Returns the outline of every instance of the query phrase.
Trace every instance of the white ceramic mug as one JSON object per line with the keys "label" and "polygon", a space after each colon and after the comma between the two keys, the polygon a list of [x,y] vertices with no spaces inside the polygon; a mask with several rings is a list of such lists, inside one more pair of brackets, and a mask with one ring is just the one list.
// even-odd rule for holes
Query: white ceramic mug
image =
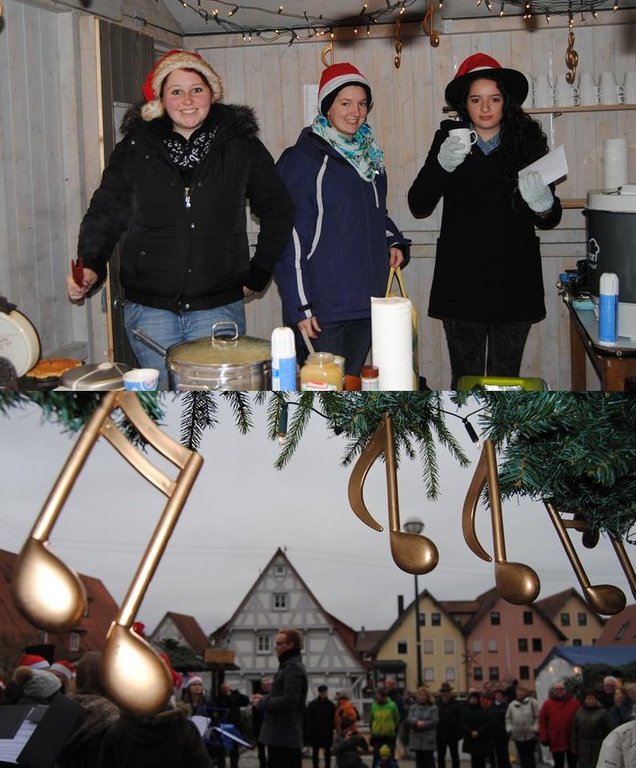
{"label": "white ceramic mug", "polygon": [[554,105],[554,90],[547,75],[540,74],[535,76],[534,95],[534,107],[550,107]]}
{"label": "white ceramic mug", "polygon": [[559,74],[557,77],[555,89],[555,105],[565,107],[578,105],[580,100],[579,98],[578,89],[568,82],[566,74]]}
{"label": "white ceramic mug", "polygon": [[621,103],[622,91],[622,86],[618,85],[612,72],[603,72],[600,76],[599,83],[600,104],[611,105]]}
{"label": "white ceramic mug", "polygon": [[456,136],[460,139],[466,153],[470,151],[470,146],[477,141],[477,135],[475,131],[469,128],[456,128],[449,131],[449,135]]}
{"label": "white ceramic mug", "polygon": [[636,102],[636,71],[629,71],[625,73],[623,88],[624,103],[635,104]]}
{"label": "white ceramic mug", "polygon": [[598,104],[599,98],[599,91],[594,79],[590,73],[582,72],[579,77],[578,88],[580,103],[587,106]]}

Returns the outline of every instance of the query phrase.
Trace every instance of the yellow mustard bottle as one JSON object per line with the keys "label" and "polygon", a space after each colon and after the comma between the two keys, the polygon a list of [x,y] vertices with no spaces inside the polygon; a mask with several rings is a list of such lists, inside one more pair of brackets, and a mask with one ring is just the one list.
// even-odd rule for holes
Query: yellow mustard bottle
{"label": "yellow mustard bottle", "polygon": [[342,389],[342,368],[336,362],[333,354],[325,352],[317,352],[309,355],[300,372],[301,380],[301,391],[334,391]]}

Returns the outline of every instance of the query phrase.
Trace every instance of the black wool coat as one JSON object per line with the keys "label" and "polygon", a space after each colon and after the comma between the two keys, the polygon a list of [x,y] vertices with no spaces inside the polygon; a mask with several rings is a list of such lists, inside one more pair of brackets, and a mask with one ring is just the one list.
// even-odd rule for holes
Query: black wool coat
{"label": "black wool coat", "polygon": [[447,318],[478,322],[536,322],[546,317],[539,240],[534,228],[551,229],[560,222],[562,210],[557,197],[549,214],[543,218],[534,213],[516,190],[512,197],[505,192],[503,180],[503,153],[499,147],[486,156],[475,144],[464,161],[452,172],[444,171],[437,159],[440,147],[454,125],[453,121],[444,121],[436,133],[426,161],[408,193],[409,208],[415,217],[428,217],[443,197],[443,211],[428,312],[430,316],[442,319]]}
{"label": "black wool coat", "polygon": [[[103,282],[111,252],[122,235],[120,279],[127,299],[148,306],[175,311],[209,309],[243,299],[243,285],[260,292],[266,286],[275,264],[291,235],[293,223],[293,204],[275,169],[273,159],[258,137],[258,125],[250,108],[214,103],[202,128],[215,132],[207,156],[191,172],[181,172],[171,159],[163,140],[173,136],[171,120],[166,116],[145,123],[136,108],[122,127],[126,134],[114,150],[80,228],[78,251],[86,267],[94,270]],[[261,223],[258,240],[252,260],[248,241],[246,204]]]}

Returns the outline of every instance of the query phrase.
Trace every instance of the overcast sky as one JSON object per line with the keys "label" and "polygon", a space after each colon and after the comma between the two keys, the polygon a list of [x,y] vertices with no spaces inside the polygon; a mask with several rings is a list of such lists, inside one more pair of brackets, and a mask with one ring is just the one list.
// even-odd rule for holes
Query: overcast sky
{"label": "overcast sky", "polygon": [[[347,486],[350,469],[340,468],[346,440],[329,435],[323,419],[315,415],[295,457],[284,471],[272,467],[279,447],[266,436],[264,407],[257,407],[254,430],[245,437],[236,430],[228,405],[220,403],[221,424],[204,435],[204,464],[137,617],[151,632],[167,610],[193,615],[208,634],[227,621],[279,546],[285,549],[292,564],[325,609],[355,629],[385,629],[396,619],[398,595],[403,594],[407,604],[414,598],[414,578],[393,565],[386,530],[379,534],[362,523],[348,507]],[[51,536],[51,549],[79,571],[100,579],[118,603],[123,599],[166,500],[101,439],[83,469]],[[417,516],[426,522],[425,534],[436,542],[441,562],[431,574],[419,577],[420,590],[427,588],[437,600],[473,599],[494,585],[493,565],[477,558],[466,546],[461,533],[461,509],[480,449],[471,443],[459,419],[449,419],[473,464],[464,470],[440,448],[441,498],[435,503],[425,499],[419,462],[403,461],[398,476],[401,519]],[[73,438],[62,433],[59,425],[43,423],[39,409],[29,407],[26,411],[13,409],[8,417],[0,415],[0,548],[18,553],[73,446]],[[508,559],[533,566],[541,578],[541,598],[570,587],[580,589],[541,502],[504,503],[504,521]],[[613,583],[621,587],[633,602],[611,544],[603,538],[595,551],[581,549],[578,534],[573,538],[592,583]],[[372,515],[387,528],[387,515],[384,466],[379,460],[366,478],[365,501]],[[488,509],[478,509],[478,535],[486,551],[493,553]],[[178,439],[180,406],[167,399],[166,431]]]}

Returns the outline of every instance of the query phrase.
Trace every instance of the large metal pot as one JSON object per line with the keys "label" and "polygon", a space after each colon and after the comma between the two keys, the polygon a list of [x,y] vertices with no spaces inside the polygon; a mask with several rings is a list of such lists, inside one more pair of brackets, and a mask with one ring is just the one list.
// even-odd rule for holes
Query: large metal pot
{"label": "large metal pot", "polygon": [[[165,357],[171,389],[177,391],[230,390],[250,391],[271,389],[271,345],[269,341],[249,336],[239,336],[236,323],[223,321],[213,324],[211,335],[196,340],[178,343],[166,349],[138,329],[132,330],[136,337]],[[229,328],[231,335],[226,335]]]}

